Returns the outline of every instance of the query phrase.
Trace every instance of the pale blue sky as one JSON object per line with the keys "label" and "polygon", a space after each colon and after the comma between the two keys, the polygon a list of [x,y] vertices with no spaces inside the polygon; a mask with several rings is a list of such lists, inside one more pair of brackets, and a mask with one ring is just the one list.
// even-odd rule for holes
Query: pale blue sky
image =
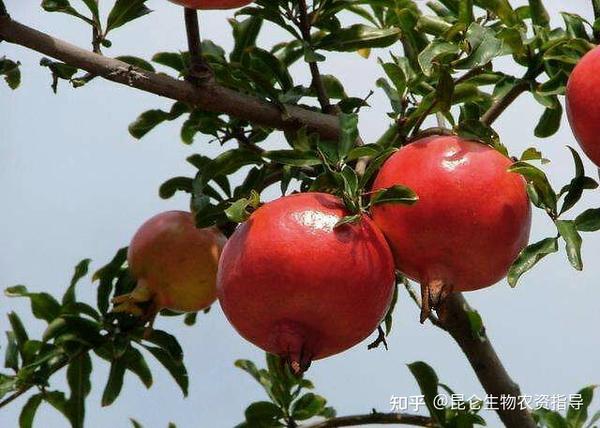
{"label": "pale blue sky", "polygon": [[[74,90],[61,81],[58,97],[51,93],[49,71],[38,66],[40,55],[2,42],[0,54],[22,61],[23,85],[15,92],[0,84],[0,184],[3,194],[0,215],[0,287],[22,283],[34,290],[62,293],[75,265],[81,258],[92,257],[94,269],[108,261],[116,249],[126,245],[137,227],[150,216],[166,209],[186,209],[188,199],[181,195],[165,202],[157,197],[157,188],[166,178],[192,173],[184,159],[197,151],[213,157],[221,149],[200,135],[190,148],[179,142],[179,122],[163,125],[138,143],[129,136],[126,126],[146,109],[170,106],[169,101],[97,79],[85,88]],[[577,274],[568,264],[563,253],[551,256],[525,277],[517,289],[512,289],[504,282],[466,297],[480,311],[496,348],[510,373],[526,394],[570,394],[587,384],[600,382],[599,288],[600,266],[595,260],[600,250],[600,235],[586,234],[583,247],[585,271]],[[200,316],[197,326],[185,327],[180,320],[158,319],[157,326],[177,333],[185,350],[185,358],[191,377],[190,396],[184,400],[174,382],[148,358],[155,370],[155,386],[147,391],[134,376],[127,376],[122,395],[112,407],[100,409],[100,399],[107,373],[107,364],[95,360],[93,389],[88,402],[87,427],[128,427],[128,417],[135,417],[147,427],[165,427],[170,420],[182,427],[228,428],[241,421],[246,405],[264,397],[261,388],[232,364],[236,358],[248,358],[262,363],[263,353],[236,335],[216,305],[208,316]],[[389,395],[415,395],[418,390],[405,364],[422,359],[434,367],[443,381],[465,395],[484,394],[467,362],[451,338],[431,326],[418,324],[418,311],[405,293],[401,291],[388,351],[366,351],[366,342],[345,353],[314,363],[307,375],[340,414],[389,410]],[[532,134],[542,109],[526,94],[496,124],[504,143],[516,154],[535,143],[553,162],[547,169],[554,184],[561,185],[572,176],[572,162],[565,144],[576,145],[566,122],[556,136],[540,142]],[[149,0],[154,13],[114,33],[109,55],[129,54],[147,58],[157,51],[186,49],[181,8],[162,0]],[[43,12],[38,1],[4,0],[13,18],[84,47],[89,44],[89,29],[72,18]],[[373,57],[369,62],[354,54],[330,55],[322,70],[340,77],[352,96],[365,96],[381,72]],[[362,115],[360,129],[366,142],[375,138],[387,127],[388,102],[380,90],[369,100],[373,107]],[[232,43],[226,12],[202,12],[202,34],[229,49]],[[40,334],[44,325],[30,316],[27,302],[0,297],[0,332],[9,328],[4,314],[13,309],[22,315],[34,334]],[[556,21],[559,9],[578,13],[591,19],[591,1],[546,0],[546,5]],[[45,405],[39,411],[36,426],[64,427],[67,422],[54,410]],[[25,397],[0,412],[0,427],[14,427]],[[555,233],[549,221],[536,211],[532,239],[537,240]],[[264,30],[260,41],[267,47],[280,40],[282,33],[269,27]],[[309,82],[302,63],[291,68],[298,81]],[[586,196],[585,207],[600,207],[600,192]],[[95,287],[83,281],[79,292],[93,300]],[[56,385],[64,385],[63,372],[52,378]],[[263,193],[263,201],[278,196],[274,190]],[[282,145],[282,136],[277,134],[271,140],[271,145]],[[499,426],[498,420],[491,414],[489,426]],[[587,161],[588,175],[596,173]]]}

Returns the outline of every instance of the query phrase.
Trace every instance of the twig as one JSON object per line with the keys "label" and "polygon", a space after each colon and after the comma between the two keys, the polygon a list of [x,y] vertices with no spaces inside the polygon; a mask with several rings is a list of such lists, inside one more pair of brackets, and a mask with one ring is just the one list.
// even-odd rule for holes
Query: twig
{"label": "twig", "polygon": [[425,427],[435,427],[437,426],[431,418],[419,415],[400,413],[382,413],[374,412],[370,414],[346,416],[331,418],[324,421],[303,425],[301,428],[330,428],[354,426],[374,424],[388,424],[407,425]]}
{"label": "twig", "polygon": [[8,16],[8,13],[3,1],[4,0],[0,0],[0,16]]}
{"label": "twig", "polygon": [[432,127],[426,129],[419,132],[415,135],[411,136],[407,141],[409,143],[419,139],[431,136],[444,135],[455,135],[454,131],[450,129],[443,127]]}
{"label": "twig", "polygon": [[264,126],[286,130],[295,130],[305,127],[327,139],[338,139],[340,130],[337,117],[313,111],[293,105],[285,105],[285,116],[279,107],[255,97],[240,93],[213,83],[208,83],[199,88],[163,74],[154,73],[139,69],[121,61],[99,55],[48,35],[6,17],[0,17],[0,37],[6,41],[23,46],[109,80],[161,96],[184,102],[206,111],[226,114]]}
{"label": "twig", "polygon": [[[332,113],[328,95],[316,61],[308,61],[309,66],[312,78],[312,82],[311,85],[315,91],[321,108],[324,113]],[[308,19],[308,14],[306,0],[299,0],[298,2],[300,23],[300,30],[304,41],[312,48],[311,24]]]}
{"label": "twig", "polygon": [[212,76],[210,69],[204,60],[202,54],[202,49],[199,26],[198,15],[197,10],[185,7],[184,14],[188,46],[188,50],[190,57],[191,68],[187,79],[192,83],[197,84],[205,82],[208,78]]}
{"label": "twig", "polygon": [[513,102],[523,93],[526,92],[530,85],[529,81],[525,80],[521,80],[514,86],[501,98],[492,105],[481,118],[481,122],[486,125],[491,125],[506,109]]}
{"label": "twig", "polygon": [[383,344],[386,351],[388,350],[388,345],[385,337],[385,333],[382,327],[378,325],[378,335],[377,337],[372,343],[368,344],[367,349],[369,350],[373,349],[378,348],[380,344]]}

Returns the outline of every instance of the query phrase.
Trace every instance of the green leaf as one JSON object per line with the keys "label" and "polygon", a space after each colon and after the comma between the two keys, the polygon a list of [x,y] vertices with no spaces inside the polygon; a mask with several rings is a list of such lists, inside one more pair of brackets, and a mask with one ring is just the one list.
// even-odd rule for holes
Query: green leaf
{"label": "green leaf", "polygon": [[567,192],[562,206],[559,215],[574,207],[581,198],[585,189],[595,189],[598,187],[598,183],[594,180],[585,176],[585,172],[582,160],[579,154],[571,147],[567,145],[572,155],[575,166],[575,176],[568,185],[563,188],[560,193],[562,194],[566,191]]}
{"label": "green leaf", "polygon": [[128,129],[130,134],[136,139],[140,139],[157,126],[163,122],[175,120],[183,114],[189,111],[189,108],[184,103],[176,102],[173,105],[170,111],[168,112],[158,109],[146,111],[139,116],[134,122],[130,124]]}
{"label": "green leaf", "polygon": [[418,56],[418,63],[426,76],[431,76],[435,65],[443,63],[452,58],[459,53],[459,48],[456,44],[439,40],[433,40]]}
{"label": "green leaf", "polygon": [[356,24],[349,27],[340,29],[334,33],[330,33],[316,43],[316,47],[321,49],[337,51],[354,51],[360,49],[367,48],[386,47],[392,44],[398,40],[400,33],[399,28],[387,28],[381,29],[360,24]]}
{"label": "green leaf", "polygon": [[192,193],[193,185],[193,180],[188,177],[173,177],[162,184],[159,189],[159,196],[163,199],[168,199],[172,197],[177,191],[183,191],[188,193]]}
{"label": "green leaf", "polygon": [[6,331],[7,341],[7,346],[5,352],[5,361],[4,366],[13,370],[17,372],[19,368],[19,359],[18,355],[19,349],[17,343],[14,332],[10,331]]}
{"label": "green leaf", "polygon": [[568,260],[575,269],[581,271],[583,268],[583,263],[581,257],[581,248],[582,240],[580,235],[577,230],[575,222],[566,220],[557,220],[556,223],[557,228],[560,234],[565,241]]}
{"label": "green leaf", "polygon": [[143,428],[143,425],[136,420],[132,418],[130,418],[130,422],[132,423],[133,428]]}
{"label": "green leaf", "polygon": [[558,251],[558,245],[557,238],[547,238],[528,246],[522,250],[518,257],[509,269],[507,280],[511,287],[515,287],[519,279],[524,273],[528,271],[544,257]]}
{"label": "green leaf", "polygon": [[600,207],[595,209],[589,209],[577,216],[575,220],[575,224],[578,230],[584,232],[592,232],[600,230]]}
{"label": "green leaf", "polygon": [[241,60],[242,56],[247,49],[255,45],[259,33],[262,26],[263,20],[258,17],[251,17],[239,22],[232,19],[229,22],[233,30],[234,46],[230,54],[230,61],[234,62],[238,62]]}
{"label": "green leaf", "polygon": [[179,361],[183,361],[183,351],[176,337],[164,331],[157,329],[152,329],[151,333],[144,336],[144,340],[158,346],[169,353],[173,359]]}
{"label": "green leaf", "polygon": [[189,381],[187,371],[183,362],[175,359],[166,351],[160,348],[144,345],[144,348],[150,352],[165,368],[171,375],[181,389],[184,396],[187,396],[188,392]]}
{"label": "green leaf", "polygon": [[293,403],[291,411],[292,413],[292,417],[297,420],[305,420],[310,418],[322,412],[325,407],[326,403],[326,399],[318,395],[311,393],[306,393],[295,402]]}
{"label": "green leaf", "polygon": [[258,423],[266,423],[275,421],[283,416],[282,410],[276,405],[270,402],[264,401],[260,401],[251,404],[245,411],[245,417],[247,422],[259,424],[258,426],[264,426]]}
{"label": "green leaf", "polygon": [[0,57],[0,75],[3,76],[6,82],[10,88],[14,90],[18,88],[21,82],[21,73],[19,68],[20,64],[19,62],[15,62],[5,57]]}
{"label": "green leaf", "polygon": [[89,353],[86,352],[73,358],[69,363],[67,370],[67,378],[70,390],[70,396],[66,404],[69,411],[71,424],[73,428],[83,428],[85,416],[85,401],[90,392],[91,388],[90,377],[92,369],[92,363]]}
{"label": "green leaf", "polygon": [[555,108],[547,108],[542,115],[534,131],[534,135],[539,138],[545,138],[549,137],[553,135],[559,130],[563,111],[562,105],[559,103],[557,103]]}
{"label": "green leaf", "polygon": [[357,141],[358,135],[358,114],[348,114],[342,113],[339,114],[340,134],[340,139],[338,147],[339,152],[338,153],[340,159],[343,159],[350,151]]}
{"label": "green leaf", "polygon": [[101,404],[103,407],[111,405],[119,395],[122,389],[126,367],[126,361],[123,357],[113,360],[110,369],[109,375],[102,397]]}
{"label": "green leaf", "polygon": [[111,31],[131,21],[150,13],[152,11],[144,5],[147,0],[117,0],[109,14],[106,27],[105,35]]}
{"label": "green leaf", "polygon": [[526,162],[516,162],[508,168],[508,171],[517,173],[522,175],[527,181],[533,185],[543,204],[546,207],[553,212],[556,212],[557,202],[557,197],[548,180],[544,172],[538,168]]}
{"label": "green leaf", "polygon": [[62,414],[67,418],[69,418],[69,412],[66,405],[66,401],[65,394],[59,391],[47,391],[42,393],[44,401],[45,401],[51,405]]}
{"label": "green leaf", "polygon": [[466,312],[467,316],[471,329],[472,334],[474,338],[484,341],[485,339],[485,330],[482,319],[480,315],[476,310],[472,309],[468,309]]}
{"label": "green leaf", "polygon": [[44,10],[48,12],[55,12],[64,13],[78,18],[83,20],[91,25],[94,25],[94,22],[90,19],[81,14],[75,9],[70,5],[69,0],[43,0],[41,5]]}
{"label": "green leaf", "polygon": [[550,18],[548,13],[543,4],[542,0],[528,0],[530,11],[531,18],[534,25],[542,27],[549,27],[550,22]]}
{"label": "green leaf", "polygon": [[358,222],[362,217],[360,214],[353,214],[355,215],[350,215],[342,217],[334,226],[334,229],[344,225],[346,224],[350,224]]}
{"label": "green leaf", "polygon": [[36,394],[31,396],[25,404],[22,409],[19,418],[19,428],[33,428],[33,421],[38,408],[41,403],[43,398],[42,394]]}
{"label": "green leaf", "polygon": [[90,259],[84,259],[75,267],[75,271],[69,286],[63,297],[62,302],[63,305],[67,305],[76,301],[75,288],[80,279],[87,275],[89,269]]}
{"label": "green leaf", "polygon": [[134,348],[129,346],[126,352],[123,356],[126,362],[126,368],[135,374],[140,380],[146,388],[150,388],[153,383],[153,377],[151,372],[144,357],[141,352]]}
{"label": "green leaf", "polygon": [[390,333],[392,328],[393,320],[393,313],[397,303],[398,295],[398,284],[395,284],[393,296],[388,309],[384,318],[385,334],[387,337]]}
{"label": "green leaf", "polygon": [[409,369],[417,381],[421,392],[423,394],[425,403],[426,404],[433,419],[439,423],[444,421],[444,410],[438,408],[439,406],[434,405],[434,400],[438,392],[438,385],[439,383],[438,378],[434,370],[424,362],[418,361],[407,365]]}
{"label": "green leaf", "polygon": [[60,314],[61,308],[60,304],[52,296],[47,293],[30,293],[24,285],[18,285],[5,289],[5,295],[9,297],[26,297],[30,299],[32,313],[37,318],[50,322]]}
{"label": "green leaf", "polygon": [[316,153],[308,151],[290,150],[273,150],[269,151],[263,152],[262,156],[272,161],[280,164],[300,167],[303,166],[311,166],[320,165],[322,162]]}
{"label": "green leaf", "polygon": [[28,335],[22,322],[19,316],[14,312],[10,312],[8,315],[9,321],[11,325],[13,333],[14,333],[17,345],[22,355],[23,353],[23,347],[25,343],[29,340]]}
{"label": "green leaf", "polygon": [[224,152],[206,164],[204,168],[200,173],[198,185],[200,190],[210,181],[218,177],[224,177],[235,172],[243,166],[253,164],[259,165],[263,163],[261,155],[252,150],[244,148],[237,149],[232,149]]}
{"label": "green leaf", "polygon": [[483,66],[489,63],[496,57],[501,54],[502,48],[502,42],[497,38],[494,30],[482,26],[476,23],[472,23],[468,29],[465,38],[469,45],[471,51],[467,58],[460,60],[454,66],[459,69],[470,69]]}
{"label": "green leaf", "polygon": [[395,185],[386,189],[381,189],[376,191],[371,198],[371,205],[376,205],[386,203],[399,203],[408,205],[412,205],[418,201],[418,196],[408,187],[401,185]]}
{"label": "green leaf", "polygon": [[588,417],[588,409],[593,399],[594,391],[597,387],[597,385],[591,385],[582,389],[577,393],[581,399],[576,401],[578,403],[570,403],[567,412],[566,419],[569,425],[569,428],[582,428]]}
{"label": "green leaf", "polygon": [[97,304],[98,308],[102,314],[106,314],[109,307],[109,300],[113,287],[113,282],[119,274],[123,265],[127,258],[127,247],[119,249],[113,258],[108,264],[97,271],[93,276],[92,281],[100,280],[97,292]]}

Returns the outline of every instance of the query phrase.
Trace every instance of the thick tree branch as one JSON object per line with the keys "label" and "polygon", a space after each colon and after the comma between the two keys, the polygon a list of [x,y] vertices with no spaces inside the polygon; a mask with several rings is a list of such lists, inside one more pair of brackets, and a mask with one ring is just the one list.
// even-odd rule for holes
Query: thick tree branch
{"label": "thick tree branch", "polygon": [[355,426],[375,424],[386,424],[407,425],[425,427],[435,427],[436,425],[432,419],[424,416],[400,413],[380,413],[374,412],[370,414],[346,416],[331,418],[320,422],[304,425],[300,428],[329,428]]}
{"label": "thick tree branch", "polygon": [[[442,326],[454,339],[467,357],[477,376],[487,394],[492,397],[511,396],[517,399],[521,394],[519,387],[510,377],[499,358],[485,332],[481,335],[474,335],[468,317],[469,306],[461,293],[452,293],[437,311]],[[518,406],[514,409],[498,407],[497,413],[504,424],[507,428],[533,428],[537,426],[529,411]]]}
{"label": "thick tree branch", "polygon": [[154,73],[139,69],[121,61],[90,52],[19,23],[3,15],[0,19],[0,38],[8,42],[23,46],[109,80],[174,100],[182,101],[207,111],[223,113],[264,126],[280,129],[293,130],[306,126],[309,130],[319,133],[323,138],[337,139],[339,135],[338,119],[334,116],[320,113],[296,106],[286,105],[284,111],[272,104],[255,97],[238,92],[210,82],[198,88],[189,83],[161,74]]}
{"label": "thick tree branch", "polygon": [[523,80],[520,81],[514,86],[501,98],[494,103],[490,108],[481,118],[481,122],[488,126],[492,124],[506,109],[511,104],[523,93],[527,91],[530,85],[529,81]]}

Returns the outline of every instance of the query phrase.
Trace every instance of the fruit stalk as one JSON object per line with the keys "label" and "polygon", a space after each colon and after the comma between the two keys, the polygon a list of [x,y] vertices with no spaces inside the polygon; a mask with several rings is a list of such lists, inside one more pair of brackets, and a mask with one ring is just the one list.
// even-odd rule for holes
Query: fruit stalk
{"label": "fruit stalk", "polygon": [[199,26],[198,15],[197,10],[189,8],[184,8],[184,14],[188,46],[188,50],[190,55],[190,65],[191,67],[188,79],[191,83],[198,84],[210,76],[210,69],[204,60],[202,54],[202,49]]}

